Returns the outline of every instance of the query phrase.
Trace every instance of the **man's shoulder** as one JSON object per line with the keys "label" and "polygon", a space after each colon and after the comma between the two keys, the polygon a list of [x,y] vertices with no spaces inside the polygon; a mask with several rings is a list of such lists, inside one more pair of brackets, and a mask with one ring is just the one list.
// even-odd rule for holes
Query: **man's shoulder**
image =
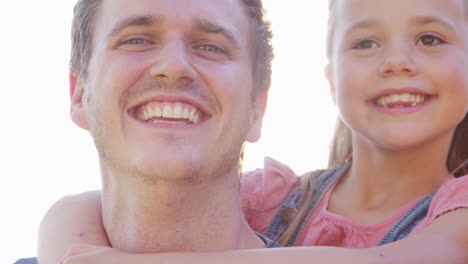
{"label": "man's shoulder", "polygon": [[101,196],[101,190],[96,190],[94,191],[90,191],[83,193],[72,195],[70,195],[63,197],[54,203],[54,205],[49,209],[48,214],[56,215],[64,212],[71,213],[78,213],[82,215],[87,212],[92,212],[96,211],[96,208],[100,208]]}
{"label": "man's shoulder", "polygon": [[38,263],[36,258],[25,258],[17,260],[14,264],[36,264]]}
{"label": "man's shoulder", "polygon": [[[100,200],[101,195],[99,191],[93,191],[80,194],[66,196],[57,201],[47,212],[40,223],[38,242],[39,246],[38,256],[42,263],[52,263],[57,256],[62,256],[71,245],[69,243],[88,243],[93,239],[98,239],[104,231],[102,231],[102,220]],[[78,236],[69,230],[75,230],[91,234],[83,237]]]}

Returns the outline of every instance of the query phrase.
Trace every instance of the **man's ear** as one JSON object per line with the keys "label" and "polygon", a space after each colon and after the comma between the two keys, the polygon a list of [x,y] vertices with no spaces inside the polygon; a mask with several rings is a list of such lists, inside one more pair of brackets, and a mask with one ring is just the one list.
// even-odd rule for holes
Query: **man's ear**
{"label": "man's ear", "polygon": [[252,105],[253,114],[252,117],[250,128],[247,134],[246,140],[249,142],[255,142],[259,140],[261,136],[261,132],[263,119],[266,109],[268,99],[267,90],[268,89],[262,89],[262,93],[261,91],[258,95],[257,94]]}
{"label": "man's ear", "polygon": [[83,129],[87,130],[89,129],[88,120],[87,122],[86,112],[83,104],[84,88],[81,80],[76,73],[72,72],[69,76],[70,94],[70,98],[71,102],[70,107],[70,115],[73,122]]}
{"label": "man's ear", "polygon": [[335,81],[333,73],[332,66],[329,64],[328,63],[324,70],[325,76],[328,81],[330,90],[330,93],[332,97],[333,103],[336,104],[336,92]]}

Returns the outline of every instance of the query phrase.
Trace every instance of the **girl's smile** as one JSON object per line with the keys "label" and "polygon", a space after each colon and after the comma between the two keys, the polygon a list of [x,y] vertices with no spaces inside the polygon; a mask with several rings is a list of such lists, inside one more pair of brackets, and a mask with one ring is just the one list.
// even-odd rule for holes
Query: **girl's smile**
{"label": "girl's smile", "polygon": [[412,113],[422,109],[429,104],[432,100],[434,96],[431,94],[419,89],[415,88],[403,88],[401,89],[387,89],[381,92],[370,100],[369,103],[374,107],[380,111],[390,114],[399,114]]}

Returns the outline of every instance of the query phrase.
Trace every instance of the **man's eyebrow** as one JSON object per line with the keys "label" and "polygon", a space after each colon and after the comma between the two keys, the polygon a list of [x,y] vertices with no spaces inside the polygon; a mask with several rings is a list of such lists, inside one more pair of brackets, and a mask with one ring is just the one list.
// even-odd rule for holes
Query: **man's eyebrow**
{"label": "man's eyebrow", "polygon": [[236,49],[239,49],[240,47],[239,43],[234,34],[226,28],[220,25],[208,20],[200,18],[196,18],[194,21],[195,28],[203,32],[219,34],[223,35],[223,36],[229,40]]}
{"label": "man's eyebrow", "polygon": [[146,15],[142,15],[144,16],[134,16],[126,18],[121,21],[118,22],[113,28],[108,36],[108,40],[112,38],[125,28],[133,26],[154,26],[162,23],[164,19],[163,18],[162,16]]}

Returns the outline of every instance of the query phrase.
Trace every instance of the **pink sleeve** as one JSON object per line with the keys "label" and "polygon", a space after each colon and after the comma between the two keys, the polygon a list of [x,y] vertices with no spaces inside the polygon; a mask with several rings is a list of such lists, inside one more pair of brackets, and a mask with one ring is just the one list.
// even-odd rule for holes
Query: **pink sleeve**
{"label": "pink sleeve", "polygon": [[456,178],[449,180],[438,190],[431,203],[427,216],[415,230],[417,232],[425,228],[440,216],[447,213],[460,208],[468,208],[468,175],[462,177]]}
{"label": "pink sleeve", "polygon": [[288,167],[266,156],[264,164],[264,169],[259,169],[243,174],[241,182],[242,182],[240,195],[243,212],[246,219],[254,231],[261,233],[265,232],[269,223],[275,214],[282,202],[290,192],[297,180],[295,173]]}

